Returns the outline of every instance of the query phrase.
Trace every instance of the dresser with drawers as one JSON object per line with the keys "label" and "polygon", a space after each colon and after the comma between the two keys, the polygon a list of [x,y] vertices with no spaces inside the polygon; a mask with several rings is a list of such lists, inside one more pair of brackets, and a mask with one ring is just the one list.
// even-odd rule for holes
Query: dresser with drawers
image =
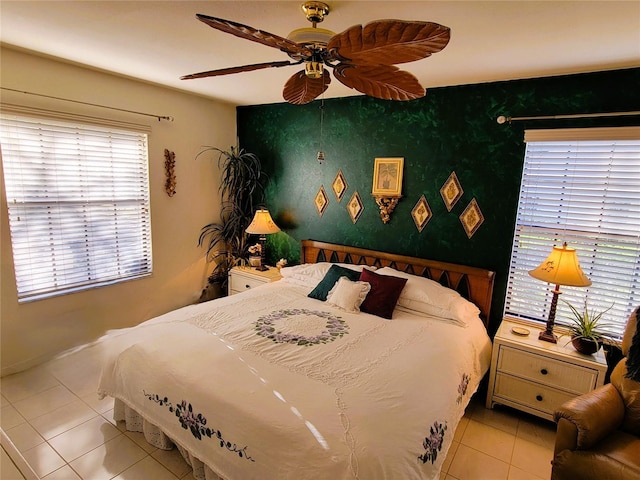
{"label": "dresser with drawers", "polygon": [[229,271],[228,286],[228,294],[231,295],[253,288],[263,284],[279,280],[281,277],[279,270],[273,267],[268,267],[268,270],[264,271],[259,271],[252,267],[234,267]]}
{"label": "dresser with drawers", "polygon": [[592,390],[603,384],[607,368],[605,357],[602,349],[595,355],[584,355],[577,352],[571,344],[569,336],[559,336],[557,344],[538,340],[538,334],[542,329],[504,319],[494,338],[490,375],[486,404],[487,408],[492,408],[496,404],[506,405],[547,419],[552,420],[555,409],[567,400]]}

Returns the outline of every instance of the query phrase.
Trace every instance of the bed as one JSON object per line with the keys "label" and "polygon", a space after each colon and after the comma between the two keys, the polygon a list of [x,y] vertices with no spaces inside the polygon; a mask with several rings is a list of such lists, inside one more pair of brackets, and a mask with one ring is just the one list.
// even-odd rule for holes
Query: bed
{"label": "bed", "polygon": [[198,480],[306,479],[437,479],[458,424],[471,397],[490,365],[491,343],[486,331],[495,273],[483,269],[315,241],[302,241],[301,265],[281,269],[283,279],[232,296],[179,309],[133,327],[108,333],[109,353],[102,372],[98,394],[115,398],[114,419],[126,423],[126,429],[143,432],[148,442],[161,449],[178,448]]}

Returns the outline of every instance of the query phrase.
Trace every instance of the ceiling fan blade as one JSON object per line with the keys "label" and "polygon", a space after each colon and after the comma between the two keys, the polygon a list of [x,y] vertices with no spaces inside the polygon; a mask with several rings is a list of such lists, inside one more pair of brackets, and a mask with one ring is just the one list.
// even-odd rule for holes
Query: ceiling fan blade
{"label": "ceiling fan blade", "polygon": [[196,14],[196,18],[215,29],[249,40],[271,47],[280,49],[282,51],[295,56],[308,57],[312,55],[311,50],[304,46],[296,43],[283,37],[256,29],[252,27],[228,20],[222,19],[201,14]]}
{"label": "ceiling fan blade", "polygon": [[445,48],[450,39],[450,29],[437,23],[413,21],[389,20],[381,20],[372,22],[363,27],[356,25],[331,38],[327,46],[328,54],[331,59],[361,65],[391,65],[419,60],[438,52]]}
{"label": "ceiling fan blade", "polygon": [[331,78],[327,70],[324,70],[321,78],[314,79],[307,76],[303,70],[289,78],[284,87],[283,92],[283,98],[288,102],[297,105],[302,105],[311,102],[325,91],[331,82]]}
{"label": "ceiling fan blade", "polygon": [[276,67],[280,67],[299,64],[302,62],[274,61],[276,62],[271,62],[241,66],[214,70],[197,73],[181,76],[180,79],[184,80],[218,76],[232,74],[269,68]]}
{"label": "ceiling fan blade", "polygon": [[381,99],[407,101],[425,96],[425,90],[411,73],[404,71],[392,65],[365,66],[346,64],[340,64],[334,68],[334,75],[341,83],[366,95]]}

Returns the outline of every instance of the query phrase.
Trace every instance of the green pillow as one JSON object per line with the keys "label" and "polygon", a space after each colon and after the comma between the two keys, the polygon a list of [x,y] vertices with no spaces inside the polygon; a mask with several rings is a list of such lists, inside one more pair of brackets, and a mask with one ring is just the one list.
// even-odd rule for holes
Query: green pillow
{"label": "green pillow", "polygon": [[360,276],[360,272],[333,264],[322,279],[318,284],[308,295],[308,297],[318,299],[322,301],[326,301],[329,292],[341,277],[346,277],[352,281],[357,281]]}

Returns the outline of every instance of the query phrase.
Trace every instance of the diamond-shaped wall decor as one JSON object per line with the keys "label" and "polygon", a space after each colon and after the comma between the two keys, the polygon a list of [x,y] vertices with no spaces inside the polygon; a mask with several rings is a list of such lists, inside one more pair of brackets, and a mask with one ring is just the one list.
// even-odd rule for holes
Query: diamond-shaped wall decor
{"label": "diamond-shaped wall decor", "polygon": [[460,216],[460,220],[467,234],[468,238],[472,237],[484,221],[484,217],[479,207],[475,198],[468,204],[468,205]]}
{"label": "diamond-shaped wall decor", "polygon": [[348,186],[341,170],[339,170],[332,184],[332,188],[336,196],[338,202],[340,202],[342,198],[348,187]]}
{"label": "diamond-shaped wall decor", "polygon": [[353,223],[355,224],[364,210],[364,207],[357,190],[351,197],[347,205],[347,209],[351,218]]}
{"label": "diamond-shaped wall decor", "polygon": [[428,203],[424,195],[422,195],[412,210],[411,214],[417,228],[419,232],[423,232],[422,231],[432,217],[432,212]]}
{"label": "diamond-shaped wall decor", "polygon": [[321,186],[315,197],[314,202],[319,216],[322,216],[329,202],[325,191],[324,186]]}
{"label": "diamond-shaped wall decor", "polygon": [[440,193],[443,200],[448,211],[450,212],[453,207],[462,196],[464,192],[455,173],[456,172],[452,172],[441,188]]}

